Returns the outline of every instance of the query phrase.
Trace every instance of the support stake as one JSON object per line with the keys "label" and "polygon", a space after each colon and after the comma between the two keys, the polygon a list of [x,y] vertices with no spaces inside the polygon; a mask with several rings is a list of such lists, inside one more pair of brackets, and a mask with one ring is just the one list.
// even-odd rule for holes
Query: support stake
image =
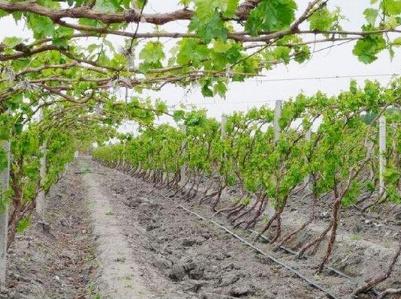
{"label": "support stake", "polygon": [[10,157],[11,159],[10,150],[10,141],[0,141],[0,145],[2,149],[5,153],[8,161],[7,166],[4,170],[0,172],[0,190],[1,200],[4,205],[0,212],[0,286],[5,288],[6,280],[7,258],[8,227],[8,205],[5,200],[5,193],[9,187],[10,171]]}
{"label": "support stake", "polygon": [[[280,137],[281,131],[279,123],[280,117],[281,119],[282,107],[282,101],[278,99],[275,103],[274,117],[273,121],[274,131],[274,142],[276,145]],[[269,218],[272,218],[275,214],[275,209],[273,204],[271,200],[269,200],[267,204],[267,206],[266,211]]]}
{"label": "support stake", "polygon": [[[311,129],[308,129],[305,134],[305,138],[309,143],[311,140],[311,136],[312,134]],[[311,175],[307,175],[305,178],[304,183],[306,184],[306,188],[308,191],[309,183],[310,183]],[[306,161],[307,159],[305,158],[306,163],[308,161]]]}
{"label": "support stake", "polygon": [[379,192],[380,196],[383,196],[385,192],[384,173],[386,165],[385,152],[386,154],[386,120],[385,116],[381,116],[379,119]]}
{"label": "support stake", "polygon": [[42,145],[40,149],[40,151],[42,155],[40,159],[40,189],[37,196],[36,203],[36,211],[39,216],[42,220],[44,219],[45,211],[45,207],[46,203],[45,198],[45,192],[43,188],[45,181],[47,169],[46,168],[47,145],[47,141],[45,140]]}
{"label": "support stake", "polygon": [[277,143],[280,137],[280,132],[281,130],[279,125],[279,121],[281,116],[282,110],[282,102],[281,100],[277,100],[275,103],[274,118],[273,124],[274,126],[274,142]]}
{"label": "support stake", "polygon": [[223,113],[221,120],[221,136],[223,140],[226,136],[225,127],[227,120],[227,116],[224,114]]}

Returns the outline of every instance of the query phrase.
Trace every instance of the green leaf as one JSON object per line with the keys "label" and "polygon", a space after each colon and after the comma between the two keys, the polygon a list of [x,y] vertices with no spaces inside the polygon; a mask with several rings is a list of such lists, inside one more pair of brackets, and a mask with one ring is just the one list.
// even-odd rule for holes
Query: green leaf
{"label": "green leaf", "polygon": [[330,30],[335,20],[335,18],[332,14],[327,8],[328,7],[323,7],[325,8],[320,9],[313,14],[309,19],[310,27],[311,30],[323,31],[327,31]]}
{"label": "green leaf", "polygon": [[181,65],[185,65],[190,64],[194,65],[196,67],[200,65],[203,61],[209,57],[210,53],[209,49],[203,44],[201,44],[199,40],[195,39],[183,39],[179,45],[179,51],[177,55],[177,63]]}
{"label": "green leaf", "polygon": [[52,36],[55,29],[55,27],[52,21],[47,17],[42,16],[34,14],[29,14],[27,18],[27,23],[28,27],[32,30],[36,39],[41,39]]}
{"label": "green leaf", "polygon": [[385,29],[396,29],[401,23],[401,18],[399,17],[392,16],[388,16],[386,19],[385,23],[383,24]]}
{"label": "green leaf", "polygon": [[381,5],[381,7],[386,15],[390,16],[392,15],[396,16],[401,14],[401,0],[382,0]]}
{"label": "green leaf", "polygon": [[224,11],[224,16],[229,17],[230,17],[234,16],[237,10],[239,4],[239,0],[225,0],[225,8],[223,9]]}
{"label": "green leaf", "polygon": [[152,68],[158,68],[162,67],[162,61],[165,57],[165,56],[162,43],[157,41],[158,42],[148,42],[141,51],[139,57],[142,61],[141,68],[145,71],[146,71]]}
{"label": "green leaf", "polygon": [[115,1],[105,0],[96,0],[95,7],[96,10],[101,12],[110,13],[115,12],[119,7]]}
{"label": "green leaf", "polygon": [[220,80],[214,85],[213,89],[214,93],[220,95],[222,97],[224,97],[227,91],[227,87],[225,83],[221,80]]}
{"label": "green leaf", "polygon": [[295,47],[295,51],[294,60],[299,63],[302,63],[309,59],[310,59],[311,55],[310,50],[310,48],[306,46],[298,46],[300,47]]}
{"label": "green leaf", "polygon": [[136,4],[138,8],[142,8],[146,5],[147,1],[148,0],[135,0]]}
{"label": "green leaf", "polygon": [[17,45],[21,43],[22,43],[22,39],[17,37],[8,37],[4,38],[4,39],[2,43],[6,46],[10,48],[14,48]]}
{"label": "green leaf", "polygon": [[195,15],[202,21],[207,22],[217,12],[222,14],[227,17],[233,16],[235,14],[237,7],[239,3],[239,0],[194,0],[195,6]]}
{"label": "green leaf", "polygon": [[23,218],[19,220],[16,227],[16,231],[17,233],[21,233],[26,230],[29,226],[31,222],[31,221],[30,217],[23,217]]}
{"label": "green leaf", "polygon": [[52,40],[53,44],[62,48],[66,48],[68,47],[68,43],[70,38],[73,34],[73,29],[70,28],[60,27],[54,31]]}
{"label": "green leaf", "polygon": [[189,6],[189,5],[192,0],[180,0],[179,3],[185,6]]}
{"label": "green leaf", "polygon": [[295,18],[295,14],[297,6],[296,2],[293,0],[262,0],[255,9],[252,10],[248,19],[245,27],[247,31],[254,35],[261,31],[274,31],[282,29],[287,28]]}
{"label": "green leaf", "polygon": [[211,80],[209,79],[207,80],[205,80],[202,84],[202,86],[201,91],[203,96],[207,97],[211,97],[215,94],[213,94],[213,90],[211,88]]}
{"label": "green leaf", "polygon": [[229,50],[232,46],[232,44],[219,40],[216,40],[213,45],[213,50],[218,53],[224,53]]}
{"label": "green leaf", "polygon": [[9,13],[5,11],[0,9],[0,18],[1,18],[8,15]]}
{"label": "green leaf", "polygon": [[353,54],[357,56],[362,63],[368,64],[376,60],[378,53],[386,48],[386,41],[381,35],[375,34],[373,35],[369,35],[359,40],[356,44],[353,50]]}
{"label": "green leaf", "polygon": [[364,12],[365,19],[367,20],[368,24],[374,26],[376,22],[377,16],[378,18],[378,13],[379,13],[377,9],[367,8]]}
{"label": "green leaf", "polygon": [[189,26],[189,31],[195,31],[200,38],[202,38],[205,43],[209,43],[211,40],[216,39],[226,40],[227,38],[228,30],[224,27],[224,22],[216,10],[213,15],[205,21],[195,16],[192,20]]}
{"label": "green leaf", "polygon": [[181,110],[176,110],[175,112],[174,110],[173,118],[175,122],[177,122],[184,119],[185,115],[185,111]]}
{"label": "green leaf", "polygon": [[79,20],[79,24],[82,25],[93,27],[97,28],[103,26],[101,25],[102,23],[98,21],[93,19],[81,18]]}
{"label": "green leaf", "polygon": [[394,39],[392,43],[392,45],[397,46],[401,46],[401,37],[397,37],[399,38]]}

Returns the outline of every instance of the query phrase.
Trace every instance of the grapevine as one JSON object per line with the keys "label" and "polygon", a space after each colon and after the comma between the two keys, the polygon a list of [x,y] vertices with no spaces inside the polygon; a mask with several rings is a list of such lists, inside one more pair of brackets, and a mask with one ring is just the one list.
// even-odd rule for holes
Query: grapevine
{"label": "grapevine", "polygon": [[[401,203],[401,149],[400,128],[401,80],[395,78],[387,88],[369,80],[361,87],[352,81],[349,89],[333,97],[320,92],[313,96],[299,95],[284,102],[279,119],[268,106],[224,116],[223,122],[210,118],[205,110],[169,109],[165,102],[144,96],[145,91],[159,91],[167,85],[189,88],[198,85],[204,97],[225,97],[231,83],[266,75],[278,65],[302,64],[312,59],[315,53],[348,44],[352,44],[352,53],[362,64],[376,62],[385,51],[392,57],[398,54],[401,43],[401,0],[375,0],[364,6],[361,26],[345,29],[346,19],[341,7],[332,8],[330,0],[312,0],[307,4],[292,0],[179,0],[176,9],[162,12],[155,11],[150,0],[120,0],[16,1],[0,0],[0,22],[12,21],[28,32],[22,36],[6,36],[0,42],[0,221],[6,232],[0,239],[0,247],[8,248],[40,213],[43,198],[60,179],[78,152],[90,154],[95,143],[94,157],[105,165],[123,170],[160,188],[165,187],[169,198],[180,196],[185,200],[209,205],[215,216],[224,215],[234,228],[257,229],[257,239],[268,234],[277,248],[288,243],[313,225],[322,207],[330,207],[330,221],[320,234],[297,248],[299,258],[324,247],[325,254],[317,268],[319,273],[332,257],[343,211],[349,209],[364,213],[382,206]],[[282,222],[295,199],[310,206],[310,215],[297,229],[288,232]],[[387,121],[387,141],[384,151],[377,138],[383,118]],[[120,127],[128,121],[138,124],[138,135],[121,133]],[[0,285],[4,285],[5,261],[0,260]],[[383,280],[378,279],[357,291],[361,294]],[[158,124],[160,116],[170,117],[170,123]]]}
{"label": "grapevine", "polygon": [[[342,210],[356,206],[362,208],[365,200],[359,199],[365,191],[378,198],[373,204],[400,203],[400,171],[392,165],[399,162],[398,139],[387,141],[392,145],[385,155],[390,162],[386,174],[386,193],[380,195],[377,168],[371,168],[376,163],[378,150],[377,138],[379,117],[384,115],[390,119],[391,127],[395,128],[394,120],[399,119],[400,81],[396,79],[389,90],[374,82],[367,82],[361,89],[352,82],[349,90],[332,98],[319,93],[311,97],[300,95],[295,99],[285,102],[279,122],[281,130],[280,138],[275,142],[273,131],[273,111],[265,107],[227,116],[222,128],[215,120],[206,117],[204,111],[175,112],[177,127],[164,125],[147,129],[137,137],[130,139],[127,143],[95,149],[93,156],[110,167],[118,167],[154,184],[169,188],[174,196],[180,193],[187,200],[193,200],[201,189],[200,203],[209,202],[216,213],[224,213],[235,227],[252,228],[261,223],[258,237],[267,233],[273,234],[272,242],[280,247],[314,222],[318,206],[322,203],[331,205],[331,220],[319,236],[305,243],[299,248],[298,257],[302,257],[307,251],[316,252],[324,243],[326,253],[318,268],[319,273],[329,260],[333,252]],[[282,228],[282,217],[291,200],[296,200],[298,193],[309,199],[312,210],[309,220],[296,230],[283,235]],[[239,190],[239,194],[233,198],[222,199],[223,190]],[[310,139],[306,138],[307,132],[317,124],[318,128],[312,130]],[[269,204],[275,209],[271,216],[266,211]],[[274,226],[275,233],[270,232]],[[124,160],[127,155],[130,161]]]}

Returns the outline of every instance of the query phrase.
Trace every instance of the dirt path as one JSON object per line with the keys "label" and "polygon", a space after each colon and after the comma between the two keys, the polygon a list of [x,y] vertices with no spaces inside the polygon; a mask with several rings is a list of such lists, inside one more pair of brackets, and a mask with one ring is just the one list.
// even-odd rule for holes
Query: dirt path
{"label": "dirt path", "polygon": [[149,287],[149,281],[145,281],[142,277],[143,273],[140,267],[136,262],[134,258],[135,252],[133,252],[129,245],[126,237],[123,233],[124,219],[115,214],[115,210],[111,203],[113,199],[99,178],[100,174],[91,172],[88,161],[82,159],[79,164],[83,174],[83,180],[90,206],[92,223],[94,228],[93,232],[96,240],[97,253],[97,257],[99,268],[99,274],[97,282],[100,296],[103,298],[117,298],[122,299],[139,298],[153,298],[155,295]]}

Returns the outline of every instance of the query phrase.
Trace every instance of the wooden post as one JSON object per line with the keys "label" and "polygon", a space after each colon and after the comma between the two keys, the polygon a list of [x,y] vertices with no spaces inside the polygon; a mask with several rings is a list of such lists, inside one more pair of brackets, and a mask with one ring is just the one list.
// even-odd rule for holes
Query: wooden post
{"label": "wooden post", "polygon": [[279,140],[280,136],[280,131],[279,121],[281,116],[282,108],[282,102],[281,100],[277,100],[275,103],[274,118],[273,124],[274,126],[274,141],[275,143]]}
{"label": "wooden post", "polygon": [[7,166],[4,170],[0,172],[0,193],[2,202],[5,203],[3,208],[0,212],[0,286],[4,288],[6,281],[7,257],[8,228],[8,205],[5,201],[4,195],[7,190],[9,186],[10,172],[10,164],[11,156],[10,141],[0,141],[0,145],[6,154],[8,162]]}
{"label": "wooden post", "polygon": [[386,154],[386,120],[385,116],[381,116],[379,119],[379,192],[380,196],[383,196],[385,191],[384,174],[385,169],[386,165],[385,152]]}

